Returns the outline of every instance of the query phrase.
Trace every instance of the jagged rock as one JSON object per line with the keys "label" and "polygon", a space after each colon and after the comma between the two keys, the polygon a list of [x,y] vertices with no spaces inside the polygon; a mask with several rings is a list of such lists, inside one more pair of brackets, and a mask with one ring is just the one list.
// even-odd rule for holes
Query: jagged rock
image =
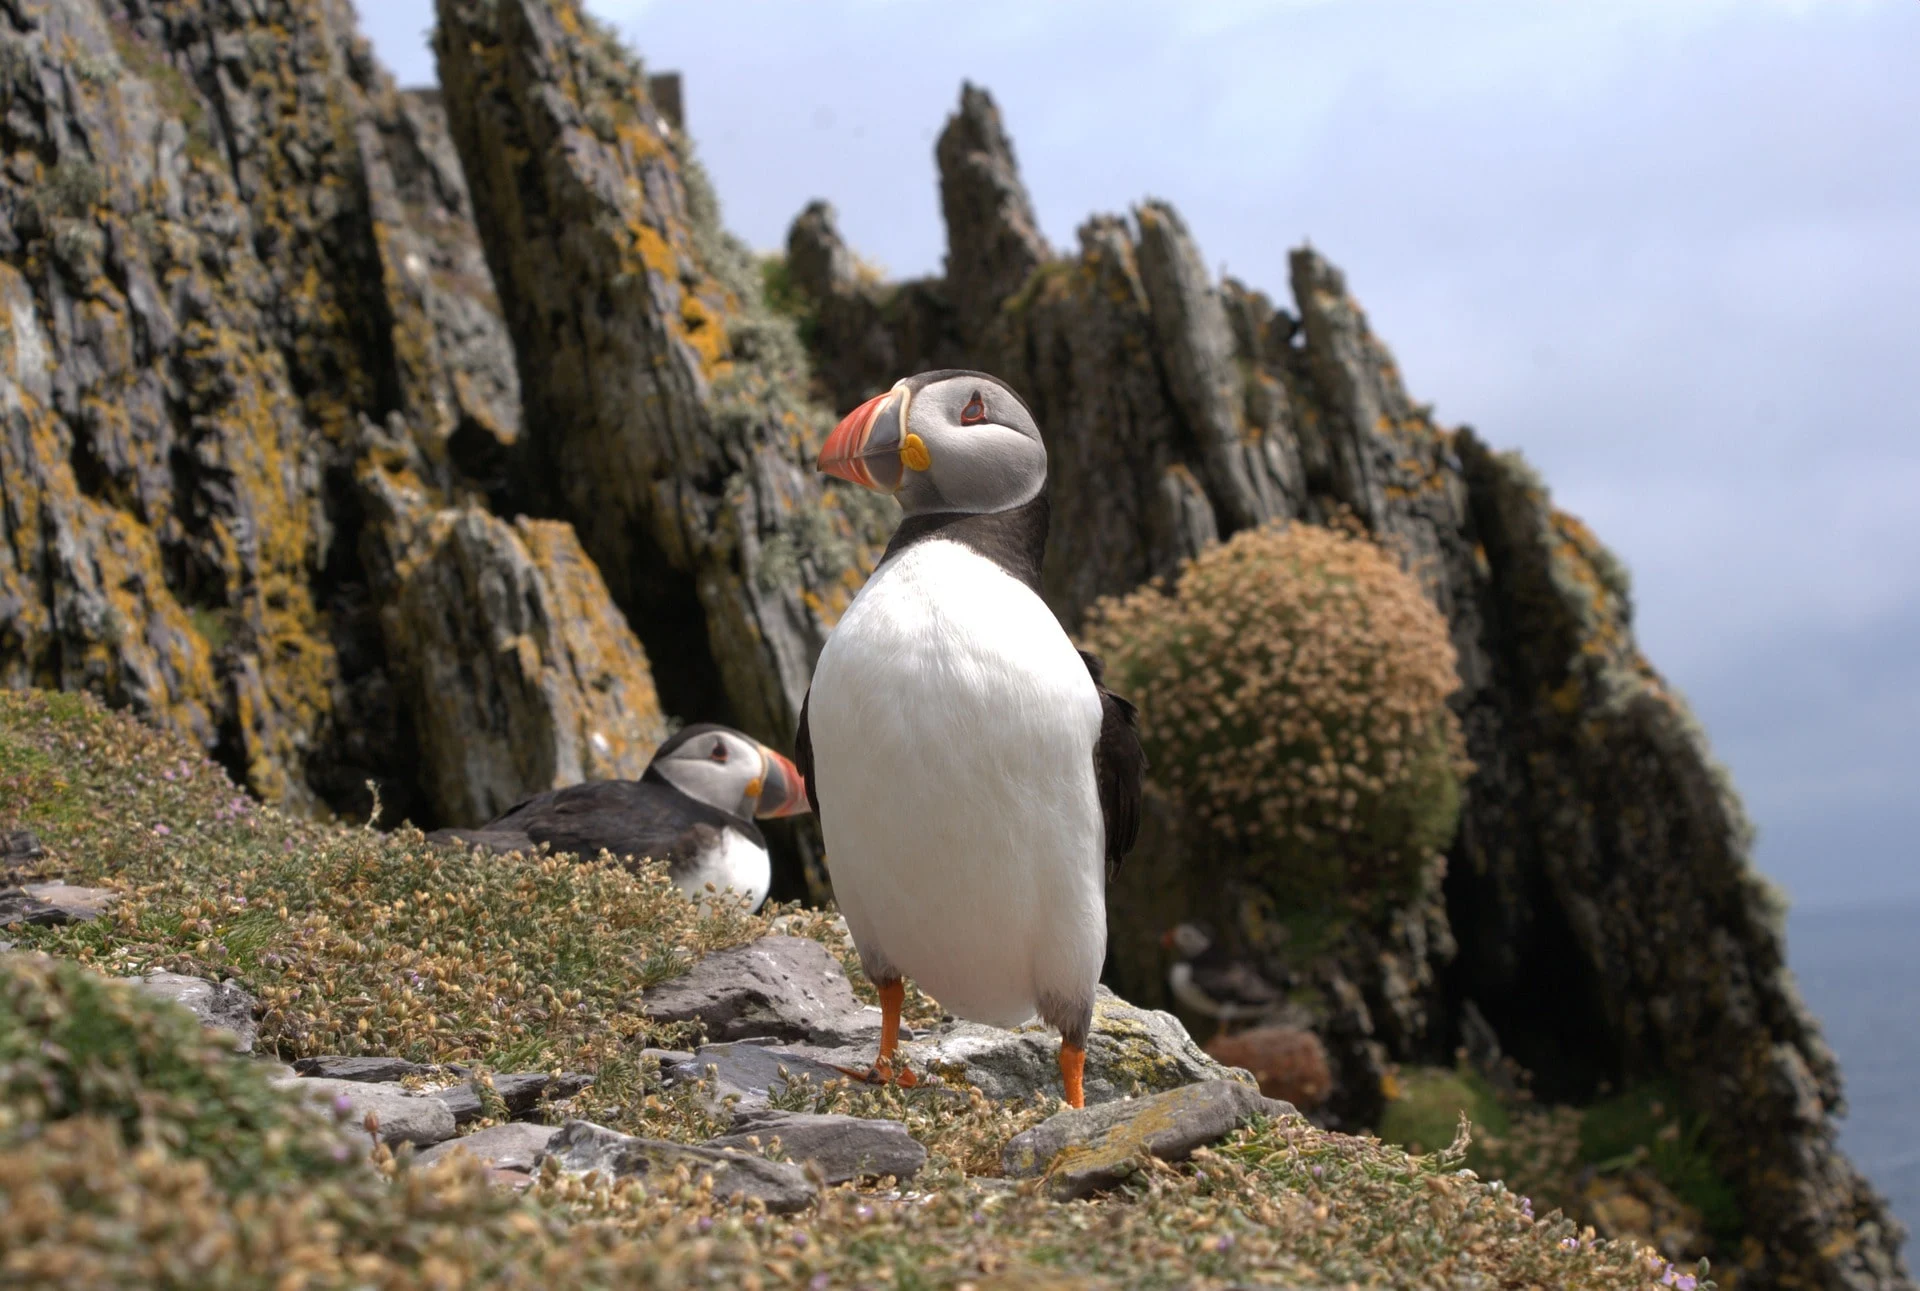
{"label": "jagged rock", "polygon": [[394,1083],[407,1076],[429,1073],[431,1068],[394,1057],[373,1056],[321,1055],[298,1059],[291,1066],[299,1076],[371,1083]]}
{"label": "jagged rock", "polygon": [[[1033,407],[1053,464],[1053,536],[1043,580],[1048,602],[1073,626],[1091,602],[1170,572],[1203,545],[1267,516],[1320,523],[1343,509],[1397,547],[1449,624],[1464,688],[1456,698],[1476,766],[1446,869],[1411,900],[1323,937],[1303,962],[1232,870],[1231,851],[1150,788],[1139,846],[1109,893],[1114,985],[1149,1006],[1167,998],[1158,935],[1179,918],[1207,918],[1259,965],[1290,969],[1312,1005],[1338,1083],[1331,1113],[1364,1124],[1379,1113],[1379,1082],[1391,1061],[1443,1058],[1459,1039],[1458,1001],[1474,1001],[1502,1049],[1534,1072],[1536,1093],[1579,1100],[1606,1084],[1674,1077],[1706,1119],[1763,1255],[1742,1286],[1910,1287],[1897,1255],[1901,1238],[1882,1203],[1833,1145],[1839,1073],[1785,973],[1777,901],[1753,870],[1741,808],[1690,716],[1634,644],[1626,571],[1515,458],[1492,453],[1470,430],[1445,430],[1409,394],[1338,270],[1309,248],[1291,255],[1292,314],[1230,279],[1214,287],[1186,229],[1164,203],[1083,224],[1078,255],[1052,260],[1027,228],[1012,151],[985,94],[968,87],[939,156],[947,201],[949,268],[944,282],[901,286],[966,302],[945,315],[949,350],[1010,380]],[[814,343],[837,382],[892,380],[860,365],[916,351],[884,311],[815,307]],[[887,286],[843,283],[851,256],[817,208],[789,236],[789,269],[803,297],[883,300]]]}
{"label": "jagged rock", "polygon": [[213,982],[197,977],[167,972],[157,972],[120,979],[148,993],[181,1005],[196,1015],[207,1028],[230,1034],[237,1052],[252,1052],[257,1035],[256,1011],[259,1001],[232,982]]}
{"label": "jagged rock", "polygon": [[550,512],[571,521],[645,645],[669,709],[722,719],[779,743],[791,739],[813,659],[883,538],[884,501],[821,483],[809,456],[832,419],[828,410],[805,403],[805,359],[790,320],[769,313],[752,255],[720,229],[713,195],[681,159],[682,141],[647,100],[644,75],[610,37],[568,0],[439,0],[435,44],[450,128],[471,185],[477,219],[516,348],[537,491]]}
{"label": "jagged rock", "polygon": [[390,599],[380,615],[385,639],[405,686],[426,764],[424,779],[440,816],[458,823],[482,824],[532,794],[590,779],[638,778],[666,732],[646,656],[566,523],[520,518],[510,524],[476,507],[436,510],[403,444],[390,442],[388,453],[369,456],[359,476],[371,520],[362,539],[369,567]]}
{"label": "jagged rock", "polygon": [[1199,1147],[1215,1142],[1258,1116],[1278,1117],[1297,1114],[1291,1105],[1267,1098],[1245,1084],[1215,1079],[1147,1097],[1062,1112],[1011,1139],[1003,1150],[1003,1168],[1010,1177],[1021,1178],[1049,1173],[1049,1185],[1058,1197],[1078,1198],[1112,1186],[1131,1174],[1142,1152],[1167,1161],[1183,1160]]}
{"label": "jagged rock", "polygon": [[659,1022],[699,1021],[712,1041],[729,1041],[764,1037],[838,1044],[855,1032],[878,1028],[878,1011],[862,1009],[839,963],[818,941],[794,936],[768,936],[744,946],[707,955],[682,976],[647,989],[640,1010]]}
{"label": "jagged rock", "polygon": [[79,886],[56,882],[36,884],[0,890],[0,926],[15,923],[34,925],[54,925],[90,921],[105,913],[120,896],[117,890]]}
{"label": "jagged rock", "polygon": [[615,1178],[667,1174],[684,1165],[695,1180],[708,1176],[716,1197],[760,1200],[772,1213],[790,1213],[806,1208],[817,1197],[817,1189],[799,1166],[771,1161],[746,1153],[629,1136],[586,1121],[569,1121],[548,1145],[540,1160],[556,1159],[561,1169],[576,1174],[599,1172]]}
{"label": "jagged rock", "polygon": [[452,1138],[456,1132],[455,1116],[439,1099],[392,1084],[298,1076],[277,1083],[328,1107],[346,1110],[345,1124],[356,1129],[369,1111],[378,1117],[378,1138],[389,1145],[404,1142],[427,1147]]}
{"label": "jagged rock", "polygon": [[464,1151],[492,1169],[526,1172],[530,1174],[539,1158],[559,1132],[555,1127],[521,1122],[513,1122],[484,1128],[464,1137],[449,1139],[420,1151],[414,1159],[417,1166],[430,1166],[456,1151]]}
{"label": "jagged rock", "polygon": [[[510,1116],[521,1117],[534,1111],[543,1099],[560,1100],[578,1093],[592,1083],[593,1078],[585,1073],[563,1073],[557,1076],[546,1073],[494,1074],[491,1078],[493,1091],[503,1101]],[[425,1092],[445,1105],[453,1114],[457,1125],[464,1125],[480,1117],[484,1111],[481,1094],[472,1081]]]}
{"label": "jagged rock", "polygon": [[704,1146],[752,1152],[771,1147],[777,1138],[782,1156],[788,1161],[816,1166],[828,1184],[890,1175],[903,1182],[914,1176],[927,1160],[927,1149],[911,1137],[905,1125],[897,1121],[837,1115],[765,1110],[743,1113],[734,1120],[728,1134],[708,1141]]}
{"label": "jagged rock", "polygon": [[[688,1059],[661,1063],[661,1077],[668,1082],[706,1081],[709,1085],[708,1098],[717,1105],[732,1096],[741,1109],[764,1107],[772,1095],[785,1092],[790,1080],[804,1080],[817,1091],[831,1081],[846,1080],[848,1075],[822,1058],[784,1048],[742,1042],[701,1046]],[[873,1059],[869,1052],[858,1069],[864,1071]]]}
{"label": "jagged rock", "polygon": [[996,105],[985,91],[965,82],[958,112],[949,120],[936,145],[942,207],[949,234],[946,278],[964,334],[984,335],[1005,299],[1021,288],[1035,269],[1051,259]]}
{"label": "jagged rock", "polygon": [[407,815],[412,777],[408,726],[389,689],[376,616],[352,546],[358,511],[349,480],[358,418],[400,416],[438,455],[438,487],[459,484],[445,448],[461,428],[513,430],[512,364],[455,168],[421,163],[446,154],[355,33],[349,5],[275,0],[243,6],[52,0],[8,36],[8,109],[0,133],[0,471],[10,490],[0,551],[0,684],[90,690],[220,753],[259,795],[297,810],[327,804],[364,816],[367,779],[380,782],[387,807]]}

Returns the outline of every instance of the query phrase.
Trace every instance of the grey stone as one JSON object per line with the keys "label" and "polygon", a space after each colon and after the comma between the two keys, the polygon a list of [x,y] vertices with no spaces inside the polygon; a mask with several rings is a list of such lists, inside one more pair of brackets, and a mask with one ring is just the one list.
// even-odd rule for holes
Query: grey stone
{"label": "grey stone", "polygon": [[241,1052],[251,1052],[258,1034],[254,1014],[258,1005],[254,997],[230,982],[212,982],[201,978],[167,972],[160,972],[120,979],[144,991],[179,1004],[195,1014],[207,1028],[228,1033],[234,1038],[234,1047]]}
{"label": "grey stone", "polygon": [[422,1166],[432,1165],[456,1151],[464,1151],[489,1168],[531,1172],[536,1162],[559,1131],[555,1127],[522,1122],[512,1122],[481,1129],[470,1135],[450,1139],[422,1150],[415,1158],[416,1164]]}
{"label": "grey stone", "polygon": [[120,893],[111,889],[84,887],[58,882],[50,882],[0,889],[0,926],[15,923],[34,925],[56,925],[90,921],[101,916],[119,897]]}
{"label": "grey stone", "polygon": [[427,1073],[430,1068],[400,1058],[381,1056],[320,1055],[296,1060],[292,1069],[301,1076],[364,1082],[395,1083],[406,1076]]}
{"label": "grey stone", "polygon": [[[584,1073],[563,1073],[556,1075],[537,1073],[498,1073],[492,1076],[493,1089],[502,1099],[510,1116],[520,1118],[533,1111],[544,1097],[556,1101],[578,1093],[592,1083],[592,1077]],[[455,1116],[456,1124],[463,1125],[482,1116],[483,1107],[480,1095],[471,1081],[428,1092],[428,1096],[442,1101]]]}
{"label": "grey stone", "polygon": [[889,1175],[903,1182],[916,1174],[928,1158],[926,1148],[910,1136],[903,1122],[826,1114],[765,1110],[747,1112],[735,1118],[728,1134],[709,1141],[705,1146],[750,1151],[770,1146],[776,1137],[786,1160],[817,1165],[828,1184]]}
{"label": "grey stone", "polygon": [[1082,1197],[1119,1182],[1130,1174],[1142,1152],[1167,1161],[1185,1160],[1198,1147],[1217,1141],[1257,1116],[1297,1115],[1291,1104],[1265,1098],[1250,1086],[1229,1080],[1213,1080],[1147,1097],[1063,1112],[1011,1139],[1003,1150],[1003,1167],[1010,1177],[1023,1178],[1050,1173],[1050,1187],[1058,1197]]}
{"label": "grey stone", "polygon": [[32,830],[21,829],[0,830],[0,859],[10,864],[39,859],[44,855],[44,850],[37,836]]}
{"label": "grey stone", "polygon": [[[1248,1074],[1222,1066],[1205,1053],[1171,1014],[1134,1007],[1101,987],[1096,997],[1094,1025],[1087,1044],[1085,1097],[1092,1104],[1218,1079],[1253,1080]],[[989,1098],[1003,1101],[1043,1093],[1061,1094],[1057,1033],[1038,1024],[1014,1031],[958,1021],[941,1024],[901,1048],[908,1065],[919,1074],[938,1073],[978,1087]],[[818,1062],[864,1070],[876,1056],[871,1045],[828,1048],[808,1046],[795,1049],[792,1054]]]}
{"label": "grey stone", "polygon": [[347,1123],[357,1126],[369,1110],[378,1116],[378,1138],[389,1145],[407,1141],[418,1146],[430,1146],[452,1138],[457,1131],[453,1114],[441,1100],[394,1085],[318,1077],[297,1077],[276,1083],[312,1097],[314,1101],[330,1106],[343,1099],[348,1110]]}
{"label": "grey stone", "polygon": [[847,1074],[819,1059],[789,1049],[744,1043],[702,1046],[687,1060],[662,1064],[662,1078],[671,1083],[708,1079],[706,1068],[716,1068],[711,1080],[710,1096],[716,1103],[730,1096],[737,1097],[739,1107],[747,1109],[764,1106],[773,1093],[784,1091],[790,1078],[803,1078],[818,1089],[829,1081],[848,1079]]}
{"label": "grey stone", "polygon": [[453,1116],[456,1126],[462,1126],[481,1117],[484,1110],[479,1094],[469,1082],[426,1091],[427,1096],[440,1101]]}
{"label": "grey stone", "polygon": [[801,1167],[735,1151],[628,1136],[589,1122],[570,1120],[554,1138],[539,1159],[555,1159],[566,1172],[580,1174],[601,1172],[616,1178],[670,1173],[684,1164],[694,1179],[709,1177],[716,1197],[757,1199],[774,1213],[791,1213],[812,1204],[818,1190]]}
{"label": "grey stone", "polygon": [[641,1008],[648,1016],[660,1022],[700,1021],[711,1041],[729,1041],[760,1037],[797,1041],[827,1035],[838,1037],[879,1023],[876,1010],[868,1023],[839,962],[820,943],[806,938],[776,935],[736,948],[707,955],[682,976],[646,990]]}

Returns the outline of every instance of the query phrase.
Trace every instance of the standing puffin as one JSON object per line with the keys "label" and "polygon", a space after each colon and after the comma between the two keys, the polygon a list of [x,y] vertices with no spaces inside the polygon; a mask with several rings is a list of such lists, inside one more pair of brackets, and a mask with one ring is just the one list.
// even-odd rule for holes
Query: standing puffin
{"label": "standing puffin", "polygon": [[617,857],[649,857],[667,861],[673,882],[694,901],[706,900],[706,887],[743,894],[754,911],[764,902],[772,877],[766,841],[752,819],[780,817],[807,811],[808,790],[791,760],[725,725],[697,724],[681,729],[660,746],[640,780],[594,781],[541,793],[518,804],[479,829],[443,829],[428,835],[429,841],[482,847],[497,853],[531,849],[538,844],[592,858],[603,849]]}
{"label": "standing puffin", "polygon": [[1164,933],[1161,944],[1177,956],[1169,970],[1168,983],[1173,996],[1190,1009],[1217,1020],[1221,1036],[1235,1020],[1269,1017],[1285,1004],[1283,993],[1251,966],[1230,956],[1205,928],[1193,923],[1182,923]]}
{"label": "standing puffin", "polygon": [[1106,939],[1104,883],[1136,840],[1144,763],[1132,704],[1104,690],[1099,659],[1077,650],[1039,592],[1048,521],[1046,449],[1025,401],[999,379],[976,371],[939,370],[904,379],[842,419],[822,449],[818,469],[897,499],[906,515],[877,567],[839,622],[819,657],[799,725],[795,752],[823,830],[829,875],[866,973],[878,988],[884,1012],[879,1054],[868,1079],[891,1078],[906,976],[911,976],[958,1017],[1009,1028],[1039,1017],[1061,1033],[1060,1065],[1066,1102],[1082,1106],[1084,1059]]}

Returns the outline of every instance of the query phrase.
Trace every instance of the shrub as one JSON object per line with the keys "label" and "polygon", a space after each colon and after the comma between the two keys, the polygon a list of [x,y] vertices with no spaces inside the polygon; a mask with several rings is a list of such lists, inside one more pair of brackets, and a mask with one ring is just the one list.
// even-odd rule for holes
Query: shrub
{"label": "shrub", "polygon": [[1409,891],[1457,823],[1460,779],[1470,770],[1458,721],[1444,702],[1459,685],[1446,625],[1415,583],[1381,548],[1348,531],[1302,524],[1251,529],[1191,561],[1171,587],[1153,586],[1095,605],[1087,634],[1089,647],[1107,658],[1110,685],[1139,704],[1143,741],[1157,782],[1251,862],[1277,900],[1292,907],[1360,906]]}

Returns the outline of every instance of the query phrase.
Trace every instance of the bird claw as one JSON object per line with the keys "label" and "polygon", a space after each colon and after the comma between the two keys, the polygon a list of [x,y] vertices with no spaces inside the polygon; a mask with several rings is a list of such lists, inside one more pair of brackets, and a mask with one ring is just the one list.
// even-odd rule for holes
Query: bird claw
{"label": "bird claw", "polygon": [[865,1072],[835,1064],[829,1064],[856,1082],[877,1085],[896,1083],[903,1088],[915,1088],[919,1083],[916,1075],[903,1064],[896,1073],[890,1064],[877,1062]]}

